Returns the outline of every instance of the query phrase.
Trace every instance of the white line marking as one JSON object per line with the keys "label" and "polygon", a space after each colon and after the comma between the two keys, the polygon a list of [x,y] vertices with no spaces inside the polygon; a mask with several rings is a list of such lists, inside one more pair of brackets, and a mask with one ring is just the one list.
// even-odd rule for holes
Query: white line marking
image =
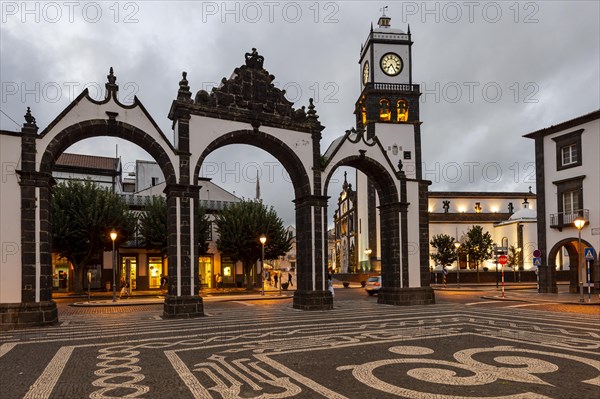
{"label": "white line marking", "polygon": [[247,306],[254,306],[256,305],[243,301],[232,301],[235,303],[241,304]]}
{"label": "white line marking", "polygon": [[467,306],[479,305],[486,304],[490,304],[497,303],[497,301],[493,301],[489,300],[491,301],[474,302],[465,304]]}
{"label": "white line marking", "polygon": [[535,306],[552,305],[559,304],[556,302],[545,302],[543,303],[528,303],[515,305],[507,306],[507,308],[517,308],[522,307]]}
{"label": "white line marking", "polygon": [[74,347],[72,346],[67,346],[65,347],[61,347],[40,376],[30,388],[26,395],[25,394],[24,399],[41,399],[48,398],[61,375],[67,362],[72,354]]}
{"label": "white line marking", "polygon": [[0,358],[10,351],[11,350],[18,344],[16,343],[6,343],[1,345],[0,346]]}

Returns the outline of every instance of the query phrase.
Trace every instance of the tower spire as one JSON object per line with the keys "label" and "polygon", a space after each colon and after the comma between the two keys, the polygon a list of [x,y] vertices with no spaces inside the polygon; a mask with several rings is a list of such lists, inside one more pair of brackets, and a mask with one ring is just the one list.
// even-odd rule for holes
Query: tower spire
{"label": "tower spire", "polygon": [[260,187],[259,176],[259,172],[257,169],[256,186],[256,200],[260,200]]}

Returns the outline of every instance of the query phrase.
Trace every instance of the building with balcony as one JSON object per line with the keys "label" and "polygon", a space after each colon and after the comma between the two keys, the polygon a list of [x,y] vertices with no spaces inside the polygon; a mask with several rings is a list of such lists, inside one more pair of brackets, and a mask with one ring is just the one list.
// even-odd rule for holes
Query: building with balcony
{"label": "building with balcony", "polygon": [[[587,270],[589,266],[593,291],[600,292],[600,266],[598,260],[598,252],[600,243],[600,109],[593,112],[525,135],[524,137],[535,140],[536,176],[536,186],[538,197],[538,242],[542,266],[540,270],[540,288],[542,292],[557,292],[556,281],[556,271],[568,264],[572,272],[570,278],[572,292],[577,292],[582,286],[587,286]],[[586,223],[579,232],[575,224],[575,219],[582,219]]]}

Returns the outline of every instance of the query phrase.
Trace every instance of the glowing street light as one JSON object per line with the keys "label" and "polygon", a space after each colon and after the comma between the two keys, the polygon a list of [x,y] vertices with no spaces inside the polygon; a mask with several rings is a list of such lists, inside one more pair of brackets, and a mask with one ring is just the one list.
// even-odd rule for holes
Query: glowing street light
{"label": "glowing street light", "polygon": [[582,265],[583,255],[581,245],[581,231],[584,226],[586,222],[584,218],[579,217],[574,220],[575,227],[578,229],[578,263],[580,286],[580,303],[584,303],[583,282]]}
{"label": "glowing street light", "polygon": [[460,287],[460,266],[459,255],[458,250],[459,252],[459,247],[461,246],[460,242],[456,241],[454,243],[456,253],[457,267],[457,284],[459,289]]}
{"label": "glowing street light", "polygon": [[261,235],[259,239],[260,242],[262,247],[261,256],[261,295],[264,295],[264,247],[267,240],[266,236],[265,235]]}
{"label": "glowing street light", "polygon": [[117,237],[117,231],[113,229],[110,233],[110,237],[112,241],[112,267],[113,281],[112,285],[113,291],[113,302],[116,302],[116,271],[115,250],[115,241]]}

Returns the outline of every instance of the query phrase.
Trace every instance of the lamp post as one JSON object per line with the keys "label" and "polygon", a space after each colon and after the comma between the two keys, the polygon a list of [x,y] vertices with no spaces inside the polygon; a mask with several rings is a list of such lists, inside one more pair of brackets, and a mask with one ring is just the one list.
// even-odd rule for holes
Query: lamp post
{"label": "lamp post", "polygon": [[458,253],[460,245],[461,245],[459,241],[454,242],[457,264],[457,285],[459,289],[460,287],[460,268],[459,253]]}
{"label": "lamp post", "polygon": [[117,232],[113,229],[110,233],[110,237],[112,241],[112,274],[113,280],[112,284],[113,292],[113,302],[116,302],[116,271],[115,250],[115,241],[117,237]]}
{"label": "lamp post", "polygon": [[264,295],[264,247],[267,240],[266,236],[265,235],[261,235],[259,239],[259,240],[261,244],[261,295],[265,296]]}
{"label": "lamp post", "polygon": [[583,257],[581,245],[581,231],[584,226],[586,222],[585,219],[579,217],[574,220],[575,227],[578,229],[578,271],[580,283],[579,282],[580,290],[580,303],[584,303],[583,281],[583,277],[582,270],[583,269],[582,264]]}
{"label": "lamp post", "polygon": [[370,256],[372,252],[373,251],[369,248],[366,248],[364,252],[367,257],[369,273],[371,271],[371,267]]}

